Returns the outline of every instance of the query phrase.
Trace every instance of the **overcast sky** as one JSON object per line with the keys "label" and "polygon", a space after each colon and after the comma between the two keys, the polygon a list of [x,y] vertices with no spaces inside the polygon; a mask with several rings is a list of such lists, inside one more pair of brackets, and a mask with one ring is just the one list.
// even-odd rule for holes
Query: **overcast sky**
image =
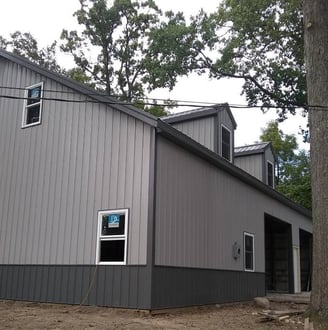
{"label": "overcast sky", "polygon": [[[72,15],[79,7],[79,0],[58,0],[54,1],[46,0],[12,0],[8,1],[3,1],[0,13],[0,35],[7,37],[14,31],[30,32],[38,41],[41,47],[49,44],[54,40],[58,40],[62,29],[73,29],[77,26],[76,19]],[[179,100],[210,102],[215,103],[246,104],[244,98],[240,96],[241,90],[241,82],[233,80],[210,80],[205,76],[192,75],[191,77],[181,79],[175,89],[170,93],[165,90],[157,90],[152,93],[152,97],[161,98],[167,98]],[[277,117],[274,109],[265,114],[257,109],[231,109],[234,115],[237,123],[237,129],[235,135],[235,142],[236,146],[247,144],[251,144],[259,139],[260,131],[261,127],[265,127],[267,122]],[[211,0],[204,0],[200,1],[192,0],[156,0],[157,5],[163,10],[183,11],[188,16],[197,13],[200,8],[210,12],[214,10],[218,5],[219,1]],[[299,116],[291,116],[288,120],[281,124],[281,128],[285,133],[297,135],[301,124],[304,128],[307,120]],[[60,55],[60,61],[68,61],[68,55]],[[301,149],[310,147],[301,143],[301,138],[299,135],[299,143]],[[180,110],[188,110],[184,108]]]}

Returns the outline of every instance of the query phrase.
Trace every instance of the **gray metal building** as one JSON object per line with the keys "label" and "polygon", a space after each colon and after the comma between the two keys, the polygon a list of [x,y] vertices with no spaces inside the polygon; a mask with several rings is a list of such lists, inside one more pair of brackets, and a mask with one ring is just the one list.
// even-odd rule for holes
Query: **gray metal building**
{"label": "gray metal building", "polygon": [[76,304],[80,303],[143,309],[154,309],[247,300],[271,290],[296,292],[309,287],[312,222],[310,212],[290,201],[260,180],[234,165],[233,136],[236,125],[228,105],[224,104],[165,118],[161,120],[137,109],[42,68],[16,55],[0,50],[0,183],[0,298]]}

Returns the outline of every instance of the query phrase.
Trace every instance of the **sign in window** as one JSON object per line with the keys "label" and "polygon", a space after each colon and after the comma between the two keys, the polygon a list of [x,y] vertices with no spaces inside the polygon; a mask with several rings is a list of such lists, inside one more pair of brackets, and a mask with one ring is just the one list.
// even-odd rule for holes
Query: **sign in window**
{"label": "sign in window", "polygon": [[122,209],[120,210],[112,210],[102,211],[98,212],[98,229],[97,252],[96,262],[103,264],[126,264],[127,252],[128,209]]}

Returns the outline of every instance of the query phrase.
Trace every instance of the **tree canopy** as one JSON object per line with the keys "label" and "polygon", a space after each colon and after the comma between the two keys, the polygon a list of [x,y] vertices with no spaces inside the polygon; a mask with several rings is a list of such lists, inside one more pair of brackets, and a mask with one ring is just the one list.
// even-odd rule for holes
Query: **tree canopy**
{"label": "tree canopy", "polygon": [[277,163],[277,169],[276,173],[277,177],[277,182],[276,189],[290,199],[306,208],[311,209],[312,200],[311,195],[311,184],[310,161],[309,153],[303,150],[297,151],[298,145],[295,136],[286,134],[280,129],[277,121],[270,121],[266,128],[262,128],[262,133],[260,137],[261,141],[266,142],[271,141],[273,150]]}
{"label": "tree canopy", "polygon": [[92,79],[98,88],[105,89],[109,95],[118,95],[122,99],[129,101],[145,97],[147,82],[147,73],[145,67],[145,56],[148,44],[147,33],[158,23],[160,11],[153,1],[135,2],[128,0],[115,0],[110,7],[105,0],[80,0],[80,9],[74,13],[83,32],[63,30],[61,38],[63,42],[60,49],[73,55],[76,65]]}
{"label": "tree canopy", "polygon": [[216,12],[209,14],[202,11],[187,22],[182,13],[173,14],[172,12],[166,14],[166,19],[161,22],[159,28],[152,30],[151,35],[150,52],[155,64],[160,67],[157,71],[151,71],[152,83],[173,88],[179,76],[188,74],[193,71],[202,74],[206,73],[211,77],[217,79],[225,77],[240,79],[244,80],[243,91],[250,106],[260,105],[264,109],[277,106],[280,120],[284,120],[288,112],[295,113],[295,107],[306,107],[306,90],[303,51],[302,13],[300,0],[257,0],[251,1],[229,0],[223,0]]}
{"label": "tree canopy", "polygon": [[56,57],[56,41],[52,42],[50,46],[46,46],[45,48],[40,48],[37,41],[31,34],[26,32],[17,31],[10,34],[10,39],[7,39],[1,36],[0,37],[0,48],[6,49],[11,51],[16,54],[24,57],[46,68],[55,72],[62,73],[64,71],[57,62]]}

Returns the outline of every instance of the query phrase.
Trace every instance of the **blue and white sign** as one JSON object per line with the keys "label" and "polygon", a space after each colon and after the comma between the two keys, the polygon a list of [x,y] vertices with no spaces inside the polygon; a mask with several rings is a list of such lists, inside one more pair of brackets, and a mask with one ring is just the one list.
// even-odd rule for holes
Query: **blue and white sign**
{"label": "blue and white sign", "polygon": [[40,87],[37,87],[31,90],[31,96],[29,97],[34,98],[39,98],[40,96]]}
{"label": "blue and white sign", "polygon": [[118,228],[120,224],[120,214],[110,214],[108,218],[108,228]]}

